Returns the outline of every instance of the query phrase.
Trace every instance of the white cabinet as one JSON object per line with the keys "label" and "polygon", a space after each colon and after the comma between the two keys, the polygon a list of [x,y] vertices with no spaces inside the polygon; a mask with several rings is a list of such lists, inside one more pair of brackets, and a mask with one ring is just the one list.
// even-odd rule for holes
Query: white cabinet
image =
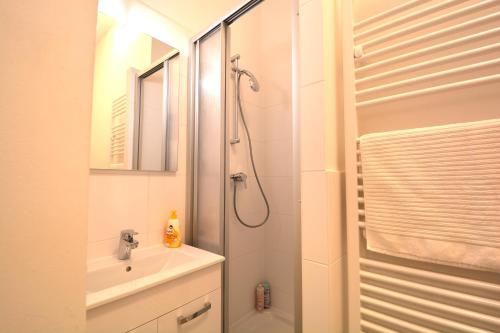
{"label": "white cabinet", "polygon": [[126,333],[157,333],[158,331],[158,320],[153,320],[134,329]]}
{"label": "white cabinet", "polygon": [[[177,332],[192,333],[221,333],[221,263],[191,273],[174,280],[169,281],[87,311],[87,333],[154,333],[163,332],[173,333]],[[203,308],[206,303],[210,303],[210,309],[202,313],[196,318],[180,325],[177,318],[181,316],[188,316]]]}
{"label": "white cabinet", "polygon": [[197,299],[163,316],[158,319],[158,333],[221,333],[221,292],[219,288],[217,290],[203,297]]}

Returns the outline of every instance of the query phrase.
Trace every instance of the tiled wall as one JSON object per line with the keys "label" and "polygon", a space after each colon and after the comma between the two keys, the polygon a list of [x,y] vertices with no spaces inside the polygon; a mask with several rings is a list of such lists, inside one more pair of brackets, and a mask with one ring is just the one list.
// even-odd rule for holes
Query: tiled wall
{"label": "tiled wall", "polygon": [[163,231],[171,210],[177,210],[180,221],[182,234],[185,235],[186,162],[187,122],[187,59],[186,55],[181,55],[181,73],[179,137],[178,171],[174,173],[168,172],[109,171],[95,170],[90,171],[88,235],[88,260],[116,254],[117,250],[120,231],[124,229],[133,229],[139,233],[137,237],[140,247],[161,244]]}
{"label": "tiled wall", "polygon": [[178,210],[182,233],[184,233],[185,199],[185,175],[159,175],[144,173],[129,174],[123,173],[112,173],[92,171],[90,175],[89,202],[88,249],[88,260],[104,256],[115,255],[117,251],[120,231],[124,229],[133,229],[139,233],[136,237],[139,241],[141,247],[162,243],[163,228],[172,209]]}
{"label": "tiled wall", "polygon": [[[240,67],[251,71],[257,78],[260,84],[260,91],[256,93],[249,89],[246,76],[241,79],[241,86],[244,114],[251,133],[256,166],[270,205],[271,211],[269,220],[265,226],[257,229],[248,229],[238,223],[231,208],[231,218],[229,226],[229,246],[230,286],[229,321],[232,325],[254,311],[254,291],[257,283],[264,280],[270,281],[273,300],[273,309],[291,319],[294,313],[295,265],[297,238],[292,205],[292,123],[291,100],[291,12],[289,0],[274,0],[264,2],[229,26],[230,55],[241,54]],[[238,206],[240,214],[249,224],[260,223],[265,215],[265,207],[252,172],[244,130],[240,123],[239,131],[241,143],[231,146],[230,172],[244,171],[249,176],[246,189],[238,189]],[[233,80],[227,90],[230,116],[234,111]]]}
{"label": "tiled wall", "polygon": [[299,5],[300,74],[301,189],[302,259],[302,288],[303,332],[343,332],[343,272],[346,259],[345,254],[342,195],[343,181],[342,141],[341,110],[337,107],[338,99],[336,94],[337,78],[340,73],[336,69],[336,50],[335,1],[311,0],[300,0]]}

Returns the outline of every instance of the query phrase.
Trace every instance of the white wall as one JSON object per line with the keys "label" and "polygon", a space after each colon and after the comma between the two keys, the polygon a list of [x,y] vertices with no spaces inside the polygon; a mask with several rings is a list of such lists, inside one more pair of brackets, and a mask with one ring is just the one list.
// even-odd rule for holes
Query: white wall
{"label": "white wall", "polygon": [[[286,0],[273,0],[264,2],[240,18],[230,26],[228,34],[231,56],[237,53],[241,56],[240,67],[251,71],[257,78],[260,84],[260,91],[256,93],[250,90],[246,76],[241,78],[241,89],[244,113],[252,138],[256,167],[269,201],[271,212],[269,220],[265,226],[257,229],[249,229],[239,224],[234,215],[231,203],[231,217],[229,227],[229,284],[229,320],[230,326],[254,311],[254,292],[257,282],[266,281],[270,282],[272,293],[272,308],[292,320],[294,314],[296,249],[298,245],[295,222],[293,214],[292,181],[292,155],[291,64],[291,3]],[[240,121],[239,132],[241,143],[231,146],[230,173],[244,171],[249,177],[247,181],[248,189],[238,189],[238,206],[240,214],[249,224],[258,224],[265,216],[265,208],[252,171],[244,129]],[[228,84],[227,99],[231,122],[234,109],[233,80]]]}
{"label": "white wall", "polygon": [[0,1],[0,36],[2,43],[0,66],[3,78],[0,85],[0,232],[2,236],[0,264],[0,324],[2,332],[30,333],[43,332],[60,333],[85,331],[85,257],[87,226],[88,156],[89,148],[93,60],[97,2],[83,0],[69,1],[49,0],[41,2]]}
{"label": "white wall", "polygon": [[[181,27],[169,19],[153,11],[138,1],[129,1],[125,10],[128,18],[129,28],[136,28],[140,27],[141,31],[171,46],[180,50],[180,74],[181,82],[180,86],[179,123],[179,164],[177,172],[170,172],[90,171],[88,238],[88,258],[92,259],[116,254],[120,230],[131,228],[139,232],[138,239],[141,247],[162,243],[163,230],[172,209],[178,210],[182,231],[185,236],[186,159],[187,117],[187,49],[189,34]],[[119,20],[120,16],[116,14],[116,4],[122,1],[102,0],[99,7],[103,11]]]}
{"label": "white wall", "polygon": [[302,267],[302,288],[303,332],[343,332],[344,303],[343,294],[343,277],[346,258],[343,219],[343,176],[341,110],[338,106],[339,100],[337,90],[338,80],[340,73],[337,68],[338,48],[335,1],[321,0],[300,0],[299,4],[300,76],[300,89],[301,181]]}

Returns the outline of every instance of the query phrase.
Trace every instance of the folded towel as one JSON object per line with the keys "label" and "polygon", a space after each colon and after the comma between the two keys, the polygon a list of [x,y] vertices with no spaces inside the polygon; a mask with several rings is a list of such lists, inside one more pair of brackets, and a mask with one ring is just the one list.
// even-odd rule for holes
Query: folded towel
{"label": "folded towel", "polygon": [[500,271],[500,119],[364,135],[360,139],[361,164],[363,178],[364,204],[367,245],[369,250],[412,259],[483,270]]}

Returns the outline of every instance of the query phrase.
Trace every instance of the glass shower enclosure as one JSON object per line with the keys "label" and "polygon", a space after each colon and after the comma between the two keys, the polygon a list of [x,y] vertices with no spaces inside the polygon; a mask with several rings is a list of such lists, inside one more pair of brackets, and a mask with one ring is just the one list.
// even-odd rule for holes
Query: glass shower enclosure
{"label": "glass shower enclosure", "polygon": [[[295,121],[292,102],[292,8],[287,0],[251,1],[238,10],[223,18],[210,29],[192,40],[192,109],[190,123],[192,146],[192,196],[191,219],[193,223],[193,242],[195,246],[225,256],[223,283],[224,304],[223,319],[225,332],[236,333],[259,332],[294,332],[299,329],[300,289],[300,245],[298,203],[298,184],[294,127]],[[255,291],[259,283],[270,285],[271,303],[262,311],[255,310]]]}

